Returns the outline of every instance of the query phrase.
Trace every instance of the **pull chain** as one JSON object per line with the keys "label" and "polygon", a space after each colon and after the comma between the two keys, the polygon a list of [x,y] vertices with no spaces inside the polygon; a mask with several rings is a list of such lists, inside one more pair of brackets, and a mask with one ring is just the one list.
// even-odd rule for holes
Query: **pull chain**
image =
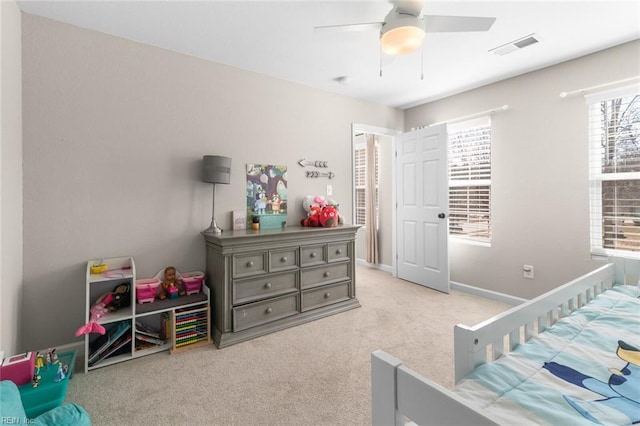
{"label": "pull chain", "polygon": [[383,52],[382,51],[382,46],[380,42],[379,59],[379,76],[382,77],[382,56]]}
{"label": "pull chain", "polygon": [[421,45],[421,80],[424,80],[424,49]]}

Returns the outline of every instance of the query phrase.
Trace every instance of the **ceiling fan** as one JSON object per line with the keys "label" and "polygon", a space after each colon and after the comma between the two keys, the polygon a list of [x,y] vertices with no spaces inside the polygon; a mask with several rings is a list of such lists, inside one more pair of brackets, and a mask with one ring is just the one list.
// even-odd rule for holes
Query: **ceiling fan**
{"label": "ceiling fan", "polygon": [[496,18],[492,17],[476,17],[456,16],[426,15],[420,16],[424,5],[424,1],[400,0],[391,0],[393,7],[382,22],[363,23],[355,24],[323,26],[313,27],[317,31],[354,31],[379,30],[382,51],[388,55],[400,55],[413,52],[421,46],[425,33],[430,32],[460,32],[489,31]]}

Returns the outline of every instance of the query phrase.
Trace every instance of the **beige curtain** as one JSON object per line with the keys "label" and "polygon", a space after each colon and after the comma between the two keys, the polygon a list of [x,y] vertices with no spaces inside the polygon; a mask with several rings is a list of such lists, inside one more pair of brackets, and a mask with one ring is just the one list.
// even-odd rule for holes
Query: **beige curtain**
{"label": "beige curtain", "polygon": [[376,206],[377,202],[376,197],[376,157],[375,136],[372,134],[365,134],[366,148],[366,175],[365,208],[366,237],[367,249],[367,256],[366,261],[369,263],[378,264],[378,248],[377,229]]}

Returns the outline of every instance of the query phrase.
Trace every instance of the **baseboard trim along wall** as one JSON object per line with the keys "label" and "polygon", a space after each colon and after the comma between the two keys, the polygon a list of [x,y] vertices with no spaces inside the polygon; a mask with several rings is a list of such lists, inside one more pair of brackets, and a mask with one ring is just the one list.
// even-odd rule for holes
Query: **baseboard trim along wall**
{"label": "baseboard trim along wall", "polygon": [[380,264],[374,264],[366,262],[366,260],[358,258],[357,257],[356,261],[358,265],[367,267],[380,270],[391,274],[393,273],[393,269],[392,266],[388,265]]}
{"label": "baseboard trim along wall", "polygon": [[[451,289],[458,291],[476,295],[516,306],[528,300],[526,299],[502,293],[484,289],[477,287],[452,281],[450,283]],[[356,261],[357,265],[380,270],[394,275],[392,266],[380,264],[374,264],[366,262],[364,259],[357,258]]]}
{"label": "baseboard trim along wall", "polygon": [[484,297],[490,299],[513,305],[515,306],[527,301],[527,299],[522,298],[502,293],[484,289],[452,281],[450,283],[451,289]]}

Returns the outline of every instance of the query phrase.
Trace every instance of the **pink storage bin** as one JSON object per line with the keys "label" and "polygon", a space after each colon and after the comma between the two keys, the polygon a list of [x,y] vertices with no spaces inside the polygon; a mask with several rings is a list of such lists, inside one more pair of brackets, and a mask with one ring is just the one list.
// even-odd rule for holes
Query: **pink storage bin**
{"label": "pink storage bin", "polygon": [[136,280],[136,296],[139,304],[153,302],[157,293],[157,290],[162,280],[155,278],[150,279],[140,279]]}
{"label": "pink storage bin", "polygon": [[204,280],[204,273],[198,271],[193,272],[181,273],[181,278],[183,282],[184,288],[187,295],[196,294],[201,291],[202,284]]}

